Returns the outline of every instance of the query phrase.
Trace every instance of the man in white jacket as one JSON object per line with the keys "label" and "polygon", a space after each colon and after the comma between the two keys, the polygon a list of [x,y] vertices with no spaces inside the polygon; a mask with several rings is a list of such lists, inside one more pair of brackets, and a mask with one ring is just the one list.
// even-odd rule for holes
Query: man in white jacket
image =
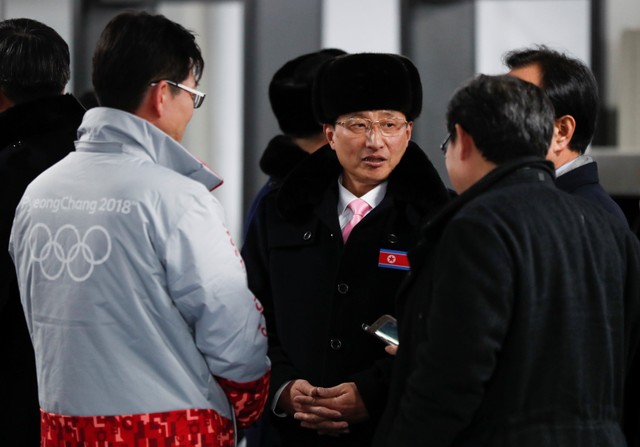
{"label": "man in white jacket", "polygon": [[23,305],[36,356],[44,446],[161,445],[233,446],[237,428],[255,421],[261,413],[267,394],[270,361],[266,355],[266,332],[260,304],[248,290],[243,262],[224,224],[222,207],[210,193],[222,180],[178,144],[194,111],[206,96],[196,89],[204,64],[193,34],[163,16],[129,11],[115,17],[103,31],[94,54],[93,85],[101,106],[88,111],[80,127],[76,150],[30,183],[17,209],[9,249],[15,263]]}

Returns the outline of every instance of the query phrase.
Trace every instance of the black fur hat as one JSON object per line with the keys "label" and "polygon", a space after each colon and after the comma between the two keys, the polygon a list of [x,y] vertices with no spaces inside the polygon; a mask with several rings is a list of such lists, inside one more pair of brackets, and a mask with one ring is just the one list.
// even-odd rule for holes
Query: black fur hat
{"label": "black fur hat", "polygon": [[417,69],[409,59],[401,55],[376,53],[360,53],[341,56],[329,61],[321,66],[316,77],[313,95],[315,113],[320,122],[333,124],[340,115],[359,111],[374,110],[394,110],[403,112],[409,121],[418,117],[422,107],[422,90],[420,77]]}
{"label": "black fur hat", "polygon": [[299,56],[283,65],[274,75],[269,86],[269,97],[271,106],[280,128],[283,133],[297,137],[305,137],[322,132],[322,124],[318,122],[313,111],[312,98],[312,86],[318,67],[323,63],[337,56],[347,54],[343,51],[338,49],[324,49],[319,51]]}

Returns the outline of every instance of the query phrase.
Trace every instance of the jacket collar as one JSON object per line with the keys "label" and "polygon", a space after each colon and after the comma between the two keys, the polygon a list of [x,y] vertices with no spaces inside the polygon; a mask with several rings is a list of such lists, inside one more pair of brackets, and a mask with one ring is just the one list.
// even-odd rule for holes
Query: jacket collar
{"label": "jacket collar", "polygon": [[421,238],[415,249],[409,253],[410,261],[412,266],[420,264],[424,258],[423,253],[433,246],[446,225],[466,204],[491,189],[519,183],[540,182],[553,186],[555,177],[553,164],[549,161],[534,157],[523,157],[498,166],[469,188],[450,202],[436,215],[423,225]]}
{"label": "jacket collar", "polygon": [[591,163],[584,164],[576,168],[566,172],[556,177],[556,184],[559,189],[572,193],[576,189],[587,184],[595,184],[599,183],[599,179],[598,170],[596,162],[589,162]]}
{"label": "jacket collar", "polygon": [[98,107],[87,111],[78,131],[79,139],[76,144],[76,151],[81,152],[120,152],[130,154],[150,161],[173,170],[203,184],[208,190],[213,190],[222,184],[223,180],[207,166],[195,157],[171,137],[149,122],[130,113],[112,108]]}
{"label": "jacket collar", "polygon": [[309,154],[298,146],[286,135],[276,135],[268,144],[260,160],[260,167],[262,171],[270,177],[278,179],[282,179],[309,155]]}
{"label": "jacket collar", "polygon": [[[278,193],[277,204],[279,210],[286,217],[290,218],[296,215],[304,215],[310,213],[312,209],[322,201],[326,190],[331,187],[337,180],[342,168],[335,153],[328,144],[307,157],[293,170],[285,180]],[[437,172],[426,155],[418,145],[410,141],[406,151],[401,160],[389,176],[387,194],[392,194],[399,200],[412,203],[422,210],[429,210],[441,206],[449,200],[449,193]]]}
{"label": "jacket collar", "polygon": [[65,129],[74,132],[80,124],[85,111],[76,98],[69,94],[43,98],[15,105],[0,114],[0,146],[5,146],[27,135],[31,136],[45,134],[53,131],[60,132]]}

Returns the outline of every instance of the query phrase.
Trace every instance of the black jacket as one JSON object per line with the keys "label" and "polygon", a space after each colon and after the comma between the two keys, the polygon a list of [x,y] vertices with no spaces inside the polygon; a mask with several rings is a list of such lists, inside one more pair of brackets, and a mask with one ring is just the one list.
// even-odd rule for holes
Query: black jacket
{"label": "black jacket", "polygon": [[43,171],[61,159],[74,149],[77,129],[84,114],[84,109],[70,94],[42,99],[17,105],[0,114],[0,166],[1,198],[0,245],[2,249],[0,256],[0,269],[3,279],[0,286],[0,356],[3,365],[0,371],[0,445],[12,445],[8,438],[15,439],[16,434],[24,446],[40,446],[40,421],[34,355],[22,308],[13,264],[8,251],[8,241],[16,207],[28,184]]}
{"label": "black jacket", "polygon": [[554,186],[551,163],[524,159],[498,167],[458,197],[425,226],[420,243],[409,255],[413,271],[399,293],[400,321],[400,345],[394,365],[389,403],[376,434],[375,446],[477,447],[482,446],[554,447],[602,447],[625,446],[625,435],[634,437],[638,426],[638,349],[640,338],[640,245],[634,235],[602,208],[569,195]]}
{"label": "black jacket", "polygon": [[383,343],[361,329],[362,323],[371,323],[384,313],[394,313],[394,295],[406,271],[379,267],[380,251],[386,249],[405,252],[415,243],[420,222],[447,202],[449,194],[429,160],[418,146],[411,142],[401,161],[389,177],[386,197],[354,229],[346,245],[342,242],[337,213],[338,193],[337,182],[341,169],[334,151],[325,146],[304,160],[284,181],[281,187],[265,196],[250,227],[242,253],[246,263],[250,287],[264,307],[269,335],[269,354],[272,361],[271,397],[287,381],[303,377],[313,385],[329,387],[345,382],[355,382],[372,419],[368,422],[351,427],[351,434],[338,437],[318,436],[312,431],[298,428],[299,423],[289,418],[270,418],[278,428],[285,445],[344,445],[357,446],[369,444],[376,422],[384,408],[391,358],[384,352]]}
{"label": "black jacket", "polygon": [[556,178],[556,184],[558,188],[569,193],[586,199],[598,204],[615,216],[623,223],[629,227],[629,223],[624,213],[620,207],[609,195],[603,188],[599,182],[598,168],[596,162],[591,162],[578,167],[561,175]]}
{"label": "black jacket", "polygon": [[277,188],[288,174],[299,164],[310,155],[293,142],[291,138],[285,135],[278,135],[270,140],[260,160],[260,168],[269,178],[256,195],[249,209],[245,222],[243,234],[246,234],[248,227],[254,216],[259,204],[263,197],[272,190]]}

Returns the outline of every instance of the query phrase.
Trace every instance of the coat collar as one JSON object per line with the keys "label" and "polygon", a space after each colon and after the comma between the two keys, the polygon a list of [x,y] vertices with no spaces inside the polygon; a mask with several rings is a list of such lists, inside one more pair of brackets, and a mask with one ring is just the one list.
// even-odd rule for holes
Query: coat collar
{"label": "coat collar", "polygon": [[300,163],[310,155],[297,145],[287,135],[278,135],[269,142],[260,160],[260,167],[262,171],[270,177],[277,179],[282,179]]}
{"label": "coat collar", "polygon": [[[287,218],[291,218],[295,215],[307,215],[321,202],[328,188],[332,188],[342,170],[335,153],[328,144],[307,157],[289,174],[278,192],[277,205],[280,212]],[[399,200],[412,203],[423,211],[427,211],[440,206],[447,202],[449,198],[449,193],[429,159],[418,145],[410,141],[406,151],[401,160],[389,176],[387,194],[392,194]]]}
{"label": "coat collar", "polygon": [[518,183],[541,182],[553,186],[555,177],[553,163],[536,157],[523,157],[498,166],[469,188],[450,202],[436,215],[426,223],[422,229],[422,236],[416,247],[409,254],[411,266],[417,266],[424,258],[423,253],[434,245],[439,236],[448,222],[468,203],[492,189]]}
{"label": "coat collar", "polygon": [[67,94],[43,98],[13,106],[0,114],[0,147],[3,147],[27,135],[31,136],[45,134],[53,131],[58,132],[65,128],[71,131],[75,131],[81,123],[85,110],[72,95]]}
{"label": "coat collar", "polygon": [[125,111],[103,107],[99,107],[88,110],[78,131],[79,139],[76,145],[77,152],[98,152],[127,153],[150,161],[173,170],[203,184],[207,189],[212,190],[222,184],[222,179],[207,166],[196,158],[174,139],[147,121]]}

